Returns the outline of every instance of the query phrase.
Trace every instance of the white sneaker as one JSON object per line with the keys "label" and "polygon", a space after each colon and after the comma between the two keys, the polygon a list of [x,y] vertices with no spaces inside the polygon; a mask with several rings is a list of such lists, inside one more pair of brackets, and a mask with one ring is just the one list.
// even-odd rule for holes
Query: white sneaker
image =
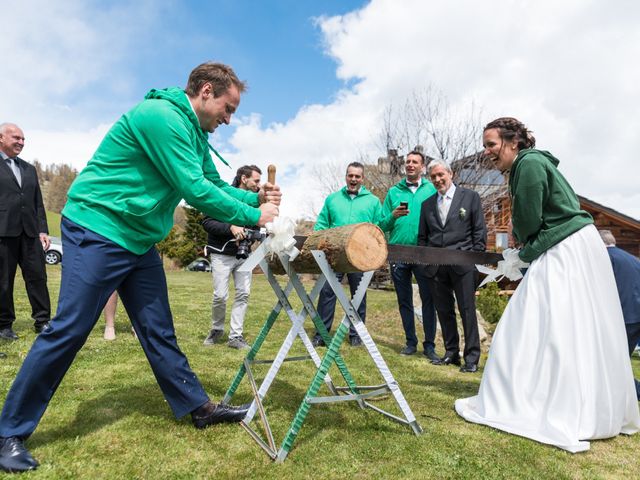
{"label": "white sneaker", "polygon": [[115,340],[116,336],[114,327],[105,327],[104,335],[104,339],[110,341]]}
{"label": "white sneaker", "polygon": [[238,336],[240,337],[233,337],[229,339],[228,343],[228,347],[238,349],[248,349],[252,347],[246,342],[242,336]]}

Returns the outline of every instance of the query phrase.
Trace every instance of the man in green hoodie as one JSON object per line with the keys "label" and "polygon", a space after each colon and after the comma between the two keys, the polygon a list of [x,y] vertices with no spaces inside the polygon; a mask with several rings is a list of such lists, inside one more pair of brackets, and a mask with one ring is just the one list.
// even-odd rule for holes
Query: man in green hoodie
{"label": "man in green hoodie", "polygon": [[[348,165],[345,178],[346,186],[328,196],[314,226],[316,231],[358,223],[366,222],[377,224],[380,218],[381,208],[379,199],[364,187],[364,165],[358,162],[353,162]],[[331,331],[335,310],[336,298],[335,294],[327,282],[322,289],[319,296],[317,310],[328,331]],[[354,295],[363,276],[362,272],[347,273],[351,295]],[[359,346],[363,343],[352,326],[349,333],[350,346]],[[366,293],[358,309],[359,316],[364,323],[366,315]],[[325,343],[317,330],[312,341],[314,346],[323,346]],[[342,281],[344,274],[340,272],[337,276],[339,282]]]}
{"label": "man in green hoodie", "polygon": [[142,102],[120,118],[109,131],[88,164],[71,187],[62,216],[62,238],[65,252],[57,315],[34,342],[6,398],[0,419],[0,471],[18,472],[37,468],[38,463],[23,445],[23,441],[32,434],[56,389],[96,322],[109,296],[117,289],[165,398],[177,419],[190,413],[197,429],[221,422],[236,422],[245,417],[246,409],[212,403],[177,345],[162,263],[154,245],[165,237],[171,229],[174,209],[182,199],[207,215],[232,224],[261,226],[277,217],[281,194],[277,185],[266,184],[256,193],[231,187],[220,178],[209,151],[226,163],[208,143],[208,134],[222,124],[228,124],[239,103],[245,85],[227,65],[209,62],[199,66],[191,72],[186,89],[151,90]]}
{"label": "man in green hoodie", "polygon": [[[381,227],[388,235],[389,244],[417,245],[420,210],[422,203],[436,192],[434,186],[422,177],[425,166],[425,158],[422,152],[415,150],[407,154],[405,160],[405,178],[390,188],[383,204]],[[399,310],[406,339],[406,344],[401,351],[401,355],[412,355],[416,353],[418,340],[416,336],[412,278],[415,277],[422,304],[422,322],[424,335],[423,354],[430,360],[440,359],[435,352],[436,314],[427,279],[421,266],[397,262],[390,263],[390,270],[398,302]]]}

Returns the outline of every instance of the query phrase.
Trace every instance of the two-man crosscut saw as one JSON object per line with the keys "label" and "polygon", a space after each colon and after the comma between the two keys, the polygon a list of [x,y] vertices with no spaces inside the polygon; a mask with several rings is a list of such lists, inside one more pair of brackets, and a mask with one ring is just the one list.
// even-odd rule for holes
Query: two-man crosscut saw
{"label": "two-man crosscut saw", "polygon": [[388,247],[388,260],[391,264],[395,262],[404,263],[430,265],[477,265],[491,264],[495,265],[504,259],[501,253],[470,251],[421,246],[390,244]]}
{"label": "two-man crosscut saw", "polygon": [[[404,263],[428,265],[473,265],[477,264],[482,265],[490,264],[495,265],[504,259],[500,253],[457,250],[445,248],[407,245],[388,244],[388,262],[393,263]],[[307,237],[305,236],[295,236],[296,242],[296,247],[301,250]]]}

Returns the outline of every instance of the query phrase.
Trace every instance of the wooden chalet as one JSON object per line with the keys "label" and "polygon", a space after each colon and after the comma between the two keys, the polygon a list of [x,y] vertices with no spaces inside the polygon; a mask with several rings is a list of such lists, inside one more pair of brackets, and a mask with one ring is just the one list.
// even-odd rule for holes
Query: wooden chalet
{"label": "wooden chalet", "polygon": [[640,256],[640,221],[598,203],[585,197],[578,195],[581,207],[593,216],[597,230],[610,230],[616,239],[616,246],[639,258]]}

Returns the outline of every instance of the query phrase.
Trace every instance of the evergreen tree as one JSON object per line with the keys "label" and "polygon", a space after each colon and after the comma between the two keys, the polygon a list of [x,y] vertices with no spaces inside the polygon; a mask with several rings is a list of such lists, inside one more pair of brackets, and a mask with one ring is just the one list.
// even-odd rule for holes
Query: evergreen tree
{"label": "evergreen tree", "polygon": [[185,221],[185,225],[184,229],[177,225],[174,226],[166,238],[157,244],[157,248],[160,254],[177,261],[180,267],[184,267],[203,254],[203,248],[206,244],[207,240],[207,235],[201,224],[204,215],[192,207],[186,206],[184,207],[178,207],[184,215]]}

